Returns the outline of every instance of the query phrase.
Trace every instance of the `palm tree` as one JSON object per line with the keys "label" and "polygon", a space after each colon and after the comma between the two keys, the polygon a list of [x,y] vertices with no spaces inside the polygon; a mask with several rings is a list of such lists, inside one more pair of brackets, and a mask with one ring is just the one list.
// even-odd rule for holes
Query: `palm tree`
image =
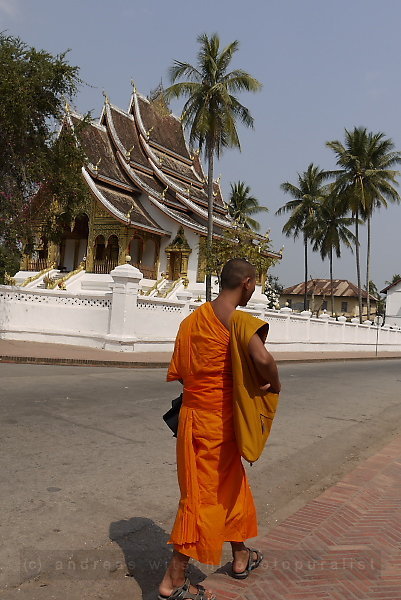
{"label": "palm tree", "polygon": [[336,178],[334,186],[336,192],[344,204],[351,212],[355,222],[355,248],[359,303],[359,312],[360,322],[362,322],[362,296],[360,266],[359,237],[360,216],[364,220],[368,220],[367,282],[369,281],[370,261],[370,218],[375,207],[382,205],[387,206],[387,201],[400,201],[399,196],[393,185],[397,185],[395,178],[398,172],[389,168],[395,164],[401,162],[401,153],[391,151],[394,147],[391,140],[385,140],[382,133],[373,134],[362,127],[355,127],[353,131],[345,130],[345,143],[335,140],[325,143],[336,153],[338,169],[329,173]]}
{"label": "palm tree", "polygon": [[250,195],[250,187],[246,185],[243,181],[239,181],[236,183],[232,183],[230,197],[228,207],[228,213],[238,224],[248,229],[252,229],[254,231],[260,231],[260,223],[250,216],[261,212],[268,212],[268,208],[260,205],[258,199]]}
{"label": "palm tree", "polygon": [[276,211],[276,215],[280,215],[284,213],[291,213],[290,217],[283,228],[283,233],[288,237],[292,236],[296,239],[299,234],[303,233],[304,251],[304,311],[307,307],[308,256],[308,243],[309,235],[313,228],[313,224],[316,210],[325,197],[326,189],[323,182],[327,179],[327,173],[312,163],[311,163],[305,172],[298,174],[298,187],[288,182],[282,183],[280,187],[285,193],[289,194],[294,198]]}
{"label": "palm tree", "polygon": [[[240,46],[237,40],[220,50],[220,40],[217,34],[210,35],[202,34],[196,39],[200,45],[196,66],[176,60],[170,69],[171,85],[165,92],[166,99],[183,97],[187,98],[182,111],[182,122],[190,131],[189,140],[192,147],[196,142],[204,153],[208,166],[208,214],[207,249],[210,254],[213,236],[213,181],[214,157],[219,157],[224,148],[231,147],[241,148],[237,128],[237,120],[248,127],[253,127],[253,119],[248,109],[242,105],[234,94],[245,91],[258,91],[262,87],[259,81],[241,69],[228,70],[233,56]],[[208,268],[206,280],[206,299],[211,301],[211,275]],[[186,81],[176,82],[185,77]]]}
{"label": "palm tree", "polygon": [[352,250],[352,243],[355,243],[355,235],[347,228],[355,222],[352,218],[344,216],[344,212],[335,195],[329,195],[318,207],[316,211],[315,229],[312,235],[314,252],[319,250],[323,261],[328,255],[330,266],[330,272],[331,310],[332,316],[334,312],[333,268],[333,251],[335,251],[337,258],[341,258],[341,243]]}
{"label": "palm tree", "polygon": [[[401,153],[394,151],[394,144],[391,139],[384,139],[384,133],[370,134],[370,144],[369,153],[371,157],[371,171],[375,171],[377,181],[372,181],[373,193],[369,195],[366,207],[367,227],[367,253],[366,276],[366,288],[369,288],[370,276],[371,236],[371,220],[374,209],[383,207],[387,208],[389,201],[396,203],[400,203],[400,196],[393,186],[398,186],[398,182],[395,179],[399,172],[391,169],[391,167],[401,162]],[[367,319],[370,319],[370,296],[368,293],[367,300]]]}

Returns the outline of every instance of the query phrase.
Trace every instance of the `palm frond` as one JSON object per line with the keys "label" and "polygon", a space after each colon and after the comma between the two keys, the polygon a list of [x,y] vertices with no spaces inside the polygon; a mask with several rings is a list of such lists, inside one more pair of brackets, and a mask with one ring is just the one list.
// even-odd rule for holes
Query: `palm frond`
{"label": "palm frond", "polygon": [[191,64],[179,61],[174,61],[173,67],[172,65],[169,70],[170,81],[173,83],[179,79],[183,77],[187,77],[191,81],[200,83],[202,80],[202,76],[200,72]]}

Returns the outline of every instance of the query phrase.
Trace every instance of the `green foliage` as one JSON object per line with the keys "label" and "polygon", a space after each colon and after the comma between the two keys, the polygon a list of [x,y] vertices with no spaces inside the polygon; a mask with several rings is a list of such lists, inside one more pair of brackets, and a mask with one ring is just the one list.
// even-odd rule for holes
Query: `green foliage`
{"label": "green foliage", "polygon": [[[372,214],[375,209],[381,206],[387,207],[389,201],[399,203],[400,197],[396,189],[398,185],[396,176],[400,173],[392,168],[401,162],[401,153],[394,151],[394,145],[391,139],[386,139],[382,132],[375,133],[369,132],[363,127],[356,127],[351,131],[345,130],[345,139],[344,144],[337,140],[330,141],[325,144],[336,154],[338,169],[329,173],[336,178],[333,188],[343,205],[345,211],[350,211],[355,219],[355,223],[357,283],[359,290],[359,315],[362,323],[362,306],[361,283],[359,249],[359,217],[368,223],[367,277],[365,281],[369,282],[370,266],[370,223]],[[370,310],[370,301],[368,297],[368,319]]]}
{"label": "green foliage", "polygon": [[277,216],[286,213],[290,213],[290,217],[283,227],[283,233],[288,237],[293,236],[295,240],[299,234],[303,234],[304,246],[304,308],[306,311],[307,305],[308,256],[308,239],[312,237],[315,228],[316,212],[326,196],[328,192],[328,188],[324,183],[328,177],[328,173],[312,163],[310,163],[306,171],[298,175],[298,186],[288,182],[281,183],[281,189],[294,198],[276,211]]}
{"label": "green foliage", "polygon": [[231,190],[228,207],[228,211],[233,220],[237,222],[240,226],[256,231],[260,230],[260,223],[250,216],[261,212],[268,212],[268,208],[260,205],[258,200],[254,197],[250,195],[250,187],[246,185],[242,180],[231,184]]}
{"label": "green foliage", "polygon": [[[65,98],[73,98],[79,84],[78,68],[68,64],[65,53],[55,56],[28,46],[19,39],[0,33],[0,189],[2,196],[0,207],[0,241],[15,256],[21,251],[21,239],[30,245],[35,223],[50,211],[50,204],[57,195],[59,213],[66,213],[67,217],[77,211],[78,204],[85,198],[86,190],[81,177],[81,170],[85,157],[71,132],[66,131],[62,137],[57,136],[63,116]],[[32,201],[32,197],[41,189],[40,200]],[[49,222],[47,228],[49,236],[53,230]],[[0,274],[4,272],[0,266]]]}
{"label": "green foliage", "polygon": [[[200,46],[197,56],[196,66],[176,60],[170,70],[170,76],[173,84],[164,91],[167,99],[183,97],[187,98],[182,113],[183,124],[190,129],[190,145],[198,144],[200,149],[204,148],[206,157],[211,153],[220,156],[222,150],[227,147],[241,147],[236,126],[238,120],[247,127],[253,127],[253,119],[248,109],[233,95],[245,91],[258,91],[262,87],[260,82],[243,70],[239,69],[228,71],[229,67],[234,55],[239,50],[239,41],[234,41],[221,50],[219,35],[213,34],[209,37],[205,33],[196,38]],[[175,83],[182,78],[186,77],[187,81]]]}
{"label": "green foliage", "polygon": [[244,258],[250,262],[256,269],[258,273],[263,274],[267,272],[270,267],[278,262],[278,260],[265,255],[271,251],[271,242],[267,233],[263,240],[259,239],[255,240],[255,236],[251,230],[237,226],[232,229],[225,231],[220,238],[213,239],[213,243],[210,251],[206,245],[200,245],[200,255],[207,265],[206,270],[210,274],[216,274],[219,279],[222,268],[227,261],[233,258]]}
{"label": "green foliage", "polygon": [[21,254],[18,248],[13,248],[6,245],[0,245],[0,284],[6,284],[6,274],[14,274],[19,270],[19,266]]}
{"label": "green foliage", "polygon": [[[372,280],[370,280],[369,283],[369,294],[375,298],[377,302],[377,308],[376,313],[379,315],[384,315],[385,311],[386,299],[380,295],[378,288]],[[401,280],[401,275],[400,278]]]}
{"label": "green foliage", "polygon": [[316,209],[327,195],[327,189],[324,183],[328,177],[327,172],[312,163],[310,163],[306,171],[298,175],[298,186],[286,181],[280,186],[282,190],[294,198],[276,211],[277,216],[286,213],[290,213],[290,216],[283,228],[283,233],[290,238],[291,234],[295,239],[302,232],[308,239],[309,235],[309,230],[314,230],[314,222]]}
{"label": "green foliage", "polygon": [[355,235],[347,228],[354,223],[354,219],[344,215],[344,208],[342,204],[338,199],[336,195],[332,194],[327,196],[316,208],[313,231],[311,233],[311,237],[314,251],[320,251],[322,259],[332,255],[333,250],[338,258],[340,258],[342,244],[351,250],[356,241]]}
{"label": "green foliage", "polygon": [[268,275],[263,293],[265,294],[268,302],[267,307],[270,309],[279,308],[279,300],[284,288],[279,282],[279,280],[277,276]]}
{"label": "green foliage", "polygon": [[392,285],[398,282],[399,281],[401,281],[401,274],[395,274],[391,277],[393,278],[389,281],[386,281],[385,284],[388,285]]}
{"label": "green foliage", "polygon": [[395,177],[400,173],[391,167],[401,163],[401,153],[394,151],[394,145],[391,139],[386,138],[382,132],[375,133],[369,132],[363,127],[356,127],[351,131],[345,130],[345,139],[344,144],[337,140],[330,141],[325,144],[335,153],[339,169],[329,172],[335,179],[335,190],[345,203],[345,207],[355,215],[359,214],[365,220],[377,206],[387,207],[388,201],[395,202],[400,202],[399,195],[395,188],[398,184]]}
{"label": "green foliage", "polygon": [[369,282],[368,290],[371,295],[378,299],[380,299],[380,295],[377,287],[373,281],[371,279]]}

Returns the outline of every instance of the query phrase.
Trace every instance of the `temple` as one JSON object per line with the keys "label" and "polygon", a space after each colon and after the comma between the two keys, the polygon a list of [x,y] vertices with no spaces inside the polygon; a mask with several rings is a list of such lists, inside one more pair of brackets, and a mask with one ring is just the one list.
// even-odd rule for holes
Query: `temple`
{"label": "temple", "polygon": [[[74,283],[73,290],[104,289],[111,280],[109,274],[117,265],[129,262],[142,271],[144,289],[172,287],[178,281],[202,287],[205,279],[204,262],[199,249],[205,241],[207,232],[207,182],[198,153],[191,154],[185,140],[181,121],[173,115],[160,97],[151,101],[143,97],[134,89],[127,113],[111,104],[106,96],[100,119],[79,129],[79,141],[88,159],[81,172],[91,194],[86,211],[76,217],[71,229],[66,230],[60,244],[52,244],[38,235],[34,253],[23,258],[21,270],[15,277],[18,284],[29,282],[31,288],[34,280],[41,287],[68,289]],[[213,213],[214,236],[219,236],[234,226],[223,200],[219,181],[215,181]],[[64,123],[75,129],[84,117],[68,109]],[[281,258],[280,254],[270,253],[271,258]],[[255,240],[263,238],[255,233]]]}

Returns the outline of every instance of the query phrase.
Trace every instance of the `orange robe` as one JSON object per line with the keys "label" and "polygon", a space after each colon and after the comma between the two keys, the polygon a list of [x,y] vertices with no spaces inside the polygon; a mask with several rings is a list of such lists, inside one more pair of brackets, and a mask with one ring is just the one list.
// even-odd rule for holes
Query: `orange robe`
{"label": "orange robe", "polygon": [[204,303],[181,323],[167,377],[168,381],[181,379],[184,385],[183,402],[180,413],[177,441],[177,469],[181,496],[174,526],[168,543],[173,543],[176,550],[205,564],[219,565],[224,541],[243,541],[257,535],[257,522],[255,506],[247,478],[235,440],[233,420],[233,389],[229,332],[217,318],[210,303]]}

